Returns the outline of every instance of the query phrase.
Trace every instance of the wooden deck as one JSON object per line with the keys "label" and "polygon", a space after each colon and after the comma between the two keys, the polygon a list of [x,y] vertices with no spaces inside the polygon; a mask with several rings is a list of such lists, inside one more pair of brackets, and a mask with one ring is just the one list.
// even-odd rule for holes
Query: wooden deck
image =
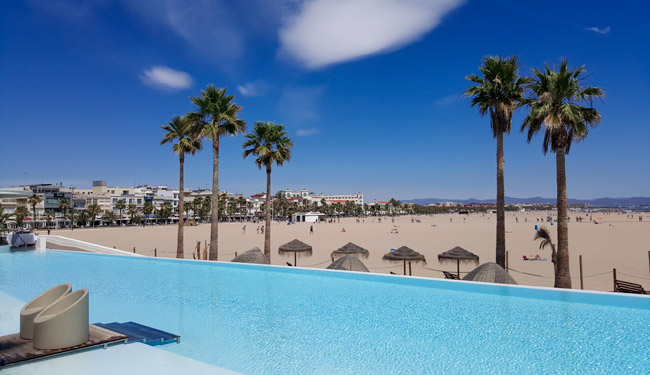
{"label": "wooden deck", "polygon": [[77,346],[62,349],[46,350],[33,349],[33,340],[27,340],[21,339],[19,333],[0,337],[0,368],[7,365],[22,363],[28,361],[75,351],[84,350],[101,346],[105,347],[110,344],[121,342],[126,342],[128,336],[108,330],[94,325],[89,326],[90,337],[89,341]]}

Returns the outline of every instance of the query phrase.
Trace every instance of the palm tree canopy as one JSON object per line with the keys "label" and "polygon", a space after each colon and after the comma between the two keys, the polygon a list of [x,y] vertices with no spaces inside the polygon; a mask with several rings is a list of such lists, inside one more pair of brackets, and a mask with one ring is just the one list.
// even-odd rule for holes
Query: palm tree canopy
{"label": "palm tree canopy", "polygon": [[59,206],[58,204],[59,209],[66,210],[70,207],[69,202],[67,199],[61,199],[59,202]]}
{"label": "palm tree canopy", "polygon": [[162,145],[166,143],[171,143],[177,140],[177,143],[173,144],[173,152],[177,154],[186,154],[188,153],[193,154],[201,149],[202,144],[199,137],[197,137],[196,130],[187,116],[182,117],[174,116],[171,121],[168,122],[168,125],[161,126],[162,129],[166,131],[163,138],[160,143]]}
{"label": "palm tree canopy", "polygon": [[519,106],[519,102],[524,98],[525,85],[532,81],[528,78],[519,76],[518,55],[506,58],[488,56],[484,58],[483,65],[479,69],[483,77],[474,74],[467,76],[466,80],[478,84],[468,88],[463,94],[472,98],[471,106],[477,106],[481,115],[490,114],[492,131],[495,137],[500,133],[510,133],[513,111]]}
{"label": "palm tree canopy", "polygon": [[551,240],[551,236],[549,231],[544,227],[540,227],[536,232],[534,237],[534,241],[539,239],[543,239],[542,240],[540,244],[540,249],[544,249],[546,246],[550,246],[554,252],[555,248],[555,247]]}
{"label": "palm tree canopy", "polygon": [[32,195],[32,196],[28,198],[28,203],[33,206],[37,205],[38,204],[42,201],[41,197],[35,194]]}
{"label": "palm tree canopy", "polygon": [[[589,127],[595,127],[601,122],[601,114],[592,107],[594,98],[599,98],[605,95],[601,88],[584,85],[584,77],[579,76],[584,72],[584,66],[569,71],[567,60],[562,60],[559,71],[554,71],[547,63],[543,72],[533,68],[534,80],[528,87],[531,93],[530,97],[523,101],[531,110],[522,125],[521,132],[528,130],[527,137],[529,143],[533,136],[543,128],[545,132],[543,144],[544,155],[550,150],[554,152],[560,149],[564,149],[565,153],[569,153],[572,142],[584,139],[587,135]],[[582,102],[586,102],[588,107],[578,105]]]}
{"label": "palm tree canopy", "polygon": [[90,204],[87,208],[87,210],[91,216],[97,216],[101,211],[101,209],[99,205],[97,204]]}
{"label": "palm tree canopy", "polygon": [[234,135],[245,132],[246,128],[246,124],[243,119],[238,118],[238,113],[242,107],[238,106],[233,102],[234,95],[226,95],[226,88],[217,88],[213,85],[208,85],[205,90],[201,90],[202,96],[190,97],[192,103],[198,107],[196,112],[188,113],[188,119],[194,126],[200,137],[206,137],[214,140],[223,135]]}
{"label": "palm tree canopy", "polygon": [[289,161],[291,156],[291,147],[293,147],[293,142],[288,136],[283,125],[270,122],[256,122],[252,133],[246,135],[247,141],[242,145],[245,149],[244,154],[244,158],[252,154],[258,156],[255,162],[260,170],[263,166],[270,167],[274,162],[281,167],[285,161]]}
{"label": "palm tree canopy", "polygon": [[104,221],[112,223],[113,222],[117,219],[116,215],[113,211],[107,210],[109,211],[105,211],[102,217]]}

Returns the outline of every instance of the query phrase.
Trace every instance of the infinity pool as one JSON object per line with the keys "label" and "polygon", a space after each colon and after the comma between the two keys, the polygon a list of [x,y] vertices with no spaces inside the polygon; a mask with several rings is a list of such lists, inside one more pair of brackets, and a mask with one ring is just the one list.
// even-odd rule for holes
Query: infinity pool
{"label": "infinity pool", "polygon": [[90,322],[134,321],[182,335],[181,343],[157,347],[211,364],[247,374],[413,374],[448,373],[649,373],[650,366],[650,297],[558,291],[549,289],[514,287],[378,275],[237,264],[185,261],[53,251],[0,254],[0,290],[25,302],[57,283],[70,282],[74,288],[90,289]]}

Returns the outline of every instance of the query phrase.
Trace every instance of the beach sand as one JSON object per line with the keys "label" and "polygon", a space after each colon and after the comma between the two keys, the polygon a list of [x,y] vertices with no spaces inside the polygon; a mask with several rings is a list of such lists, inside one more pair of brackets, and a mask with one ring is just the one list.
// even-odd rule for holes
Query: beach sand
{"label": "beach sand", "polygon": [[[443,278],[443,273],[437,270],[456,271],[456,263],[438,263],[437,255],[456,246],[460,246],[478,255],[481,263],[494,262],[496,214],[442,214],[433,216],[399,216],[393,224],[390,217],[381,218],[369,217],[356,222],[356,218],[346,218],[334,223],[300,223],[292,224],[272,222],[271,264],[282,265],[294,261],[293,255],[283,256],[278,254],[278,247],[295,238],[313,246],[313,255],[298,257],[299,267],[326,268],[331,261],[330,253],[348,242],[352,242],[371,251],[368,259],[361,258],[371,272],[403,274],[403,265],[382,260],[382,256],[393,248],[407,246],[426,256],[427,264],[412,264],[413,276]],[[641,284],[650,289],[649,251],[650,247],[650,215],[643,215],[643,222],[638,221],[638,213],[632,219],[622,213],[592,213],[592,219],[603,218],[598,225],[589,220],[589,214],[572,213],[569,228],[569,242],[572,285],[574,289],[580,289],[579,254],[583,259],[584,289],[613,291],[612,269],[616,268],[619,279]],[[544,218],[552,213],[534,212],[506,213],[506,247],[509,253],[510,273],[519,284],[553,287],[553,267],[549,248],[540,251],[538,241],[533,241],[536,225],[545,225],[550,231],[555,244],[557,240],[556,224],[536,222],[536,218]],[[153,256],[156,247],[159,257],[175,257],[177,225],[122,227],[52,231],[52,235],[59,235],[129,251],[135,247],[138,254]],[[256,246],[263,250],[264,235],[256,233],[256,228],[264,223],[219,223],[219,261],[230,261],[235,255]],[[185,226],[185,258],[191,259],[197,241],[209,240],[210,224],[206,223],[193,227]],[[523,261],[522,255],[533,256],[538,254],[548,261]],[[467,272],[477,266],[472,263],[461,263],[461,272]],[[575,216],[587,217],[583,222],[575,222]],[[308,234],[311,224],[314,228],[314,234]],[[417,218],[421,222],[412,222],[411,218]]]}

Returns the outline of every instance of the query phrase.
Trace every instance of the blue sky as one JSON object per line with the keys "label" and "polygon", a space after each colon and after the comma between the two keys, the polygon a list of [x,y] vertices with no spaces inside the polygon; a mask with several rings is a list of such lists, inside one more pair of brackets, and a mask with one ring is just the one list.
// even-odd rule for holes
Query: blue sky
{"label": "blue sky", "polygon": [[[457,0],[324,0],[302,1],[101,0],[78,2],[70,0],[6,1],[0,3],[0,115],[2,172],[0,186],[61,181],[67,186],[90,187],[92,179],[107,179],[110,185],[178,184],[178,159],[169,146],[159,146],[165,122],[194,109],[189,99],[210,83],[227,88],[243,108],[241,115],[251,129],[255,121],[275,121],[286,126],[295,143],[292,160],[273,172],[273,190],[302,188],[325,193],[365,192],[366,200],[426,198],[491,198],[495,196],[495,149],[488,118],[482,118],[461,94],[468,85],[463,77],[476,72],[484,55],[519,55],[523,73],[567,57],[571,66],[586,64],[589,84],[604,88],[606,99],[595,104],[604,119],[585,141],[574,145],[567,160],[569,198],[650,196],[650,3],[646,1],[550,1],[540,2]],[[555,196],[555,155],[542,155],[541,136],[528,143],[519,130],[525,111],[516,112],[512,132],[505,142],[506,196]],[[222,140],[220,187],[227,191],[249,194],[265,190],[265,174],[242,156],[243,135]],[[210,187],[212,156],[208,141],[204,151],[186,160],[186,187]]]}

